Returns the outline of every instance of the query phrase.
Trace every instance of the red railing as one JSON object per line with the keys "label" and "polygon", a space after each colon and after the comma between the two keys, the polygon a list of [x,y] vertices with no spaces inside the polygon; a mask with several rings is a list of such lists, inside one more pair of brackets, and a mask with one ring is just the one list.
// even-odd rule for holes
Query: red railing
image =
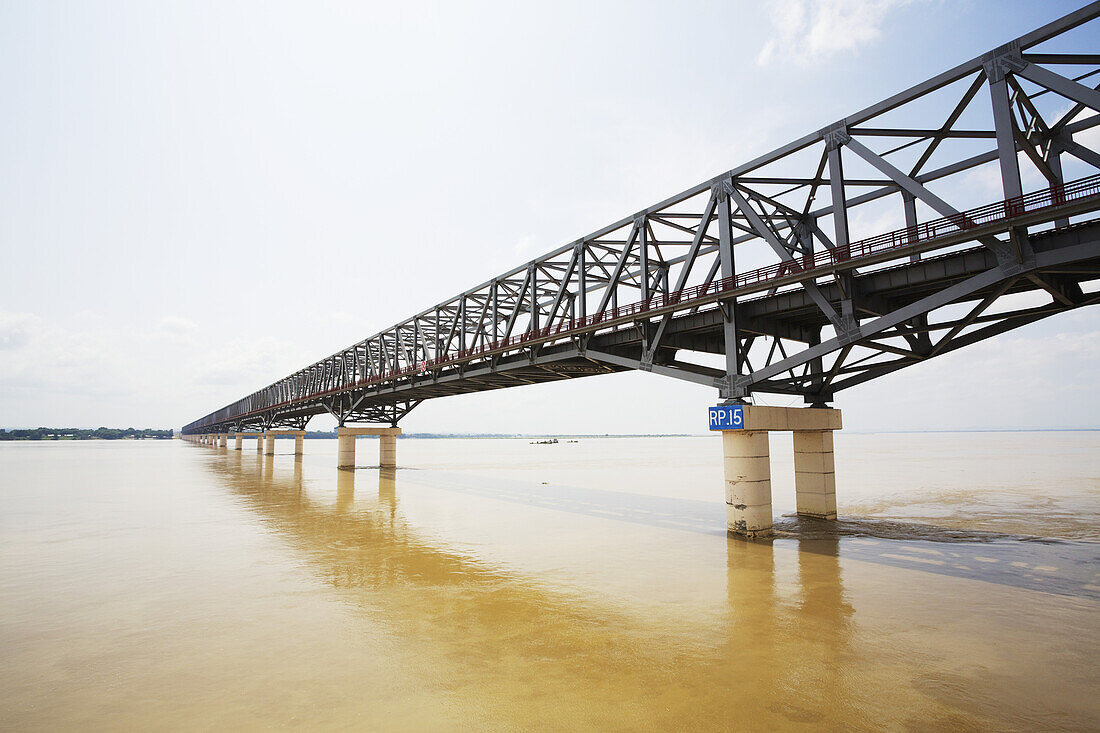
{"label": "red railing", "polygon": [[[838,247],[666,294],[656,294],[648,300],[621,306],[582,318],[563,320],[556,326],[527,331],[521,334],[379,374],[373,377],[247,412],[237,417],[345,391],[350,388],[373,385],[468,360],[492,352],[505,350],[523,344],[590,329],[597,326],[627,319],[655,310],[693,303],[749,286],[790,278],[796,281],[820,276],[837,266],[913,245],[926,243],[992,223],[1004,221],[1100,195],[1100,174],[1020,196],[854,242],[846,247]],[[215,420],[228,419],[228,414]]]}

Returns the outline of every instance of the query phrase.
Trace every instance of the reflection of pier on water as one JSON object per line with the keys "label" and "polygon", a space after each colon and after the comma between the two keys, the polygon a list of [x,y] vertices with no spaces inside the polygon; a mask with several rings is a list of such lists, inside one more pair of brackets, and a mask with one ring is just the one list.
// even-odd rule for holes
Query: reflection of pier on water
{"label": "reflection of pier on water", "polygon": [[724,613],[703,615],[698,624],[640,617],[635,612],[463,554],[422,538],[400,511],[399,475],[393,470],[336,471],[336,499],[312,497],[299,460],[289,464],[270,458],[214,461],[211,469],[239,499],[285,542],[308,558],[309,565],[336,592],[406,642],[418,646],[433,674],[447,677],[449,686],[516,697],[531,715],[557,715],[571,700],[580,718],[595,726],[633,720],[639,725],[659,725],[663,714],[669,724],[700,725],[728,716],[736,690],[736,707],[777,723],[805,715],[803,696],[776,695],[778,690],[799,688],[843,707],[843,681],[834,671],[851,633],[851,608],[845,600],[836,540],[814,540],[797,557],[799,588],[794,597],[776,590],[776,546],[727,538],[727,589]]}

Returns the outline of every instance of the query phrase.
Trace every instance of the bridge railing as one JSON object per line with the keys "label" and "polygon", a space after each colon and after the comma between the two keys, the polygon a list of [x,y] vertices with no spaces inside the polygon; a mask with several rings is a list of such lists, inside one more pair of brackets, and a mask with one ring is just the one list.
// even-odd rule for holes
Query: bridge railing
{"label": "bridge railing", "polygon": [[347,391],[352,388],[371,386],[471,360],[495,352],[505,351],[528,343],[545,341],[632,319],[651,311],[690,306],[744,289],[804,274],[797,281],[812,279],[827,274],[839,266],[857,266],[859,261],[888,252],[930,242],[990,224],[1005,223],[1024,215],[1049,210],[1100,195],[1100,174],[1092,176],[971,209],[834,248],[665,294],[657,294],[646,300],[609,309],[581,318],[563,320],[556,326],[532,330],[438,358],[414,363],[401,369],[386,371],[351,384],[339,386],[234,415],[231,408],[224,408],[208,418],[213,423],[250,415]]}
{"label": "bridge railing", "polygon": [[604,323],[626,319],[652,311],[680,305],[691,305],[702,299],[802,273],[808,280],[838,266],[893,250],[926,243],[985,225],[1052,208],[1100,194],[1100,174],[979,207],[909,227],[899,229],[842,246],[772,265],[751,270],[726,278],[668,293],[655,294],[648,299],[610,309],[582,318],[564,320],[554,327],[546,327],[460,351],[452,355],[426,361],[361,382],[368,384],[469,359],[490,352],[588,329]]}

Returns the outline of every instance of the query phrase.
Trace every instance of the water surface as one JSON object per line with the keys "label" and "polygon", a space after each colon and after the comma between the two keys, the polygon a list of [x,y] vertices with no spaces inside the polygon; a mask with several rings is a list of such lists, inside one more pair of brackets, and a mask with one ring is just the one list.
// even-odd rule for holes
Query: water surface
{"label": "water surface", "polygon": [[[608,439],[539,447],[520,440],[401,440],[398,471],[378,471],[376,441],[360,440],[358,471],[336,471],[335,441],[307,441],[305,459],[295,461],[292,441],[278,442],[279,456],[261,458],[249,441],[242,452],[175,442],[0,443],[0,727],[7,729],[227,728],[552,729],[1095,729],[1100,726],[1098,677],[1100,577],[1100,433],[992,433],[988,434],[836,435],[839,524],[779,518],[779,538],[767,544],[726,537],[718,438]],[[795,510],[790,437],[772,435],[773,493],[777,518]]]}

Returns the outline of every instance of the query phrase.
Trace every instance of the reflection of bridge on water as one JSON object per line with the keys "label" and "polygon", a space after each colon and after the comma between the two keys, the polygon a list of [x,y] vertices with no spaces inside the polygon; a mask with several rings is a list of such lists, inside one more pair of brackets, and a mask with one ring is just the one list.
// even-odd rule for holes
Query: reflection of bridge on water
{"label": "reflection of bridge on water", "polygon": [[[794,681],[809,665],[821,665],[823,672],[804,682],[806,694],[842,699],[831,661],[843,654],[851,631],[835,540],[814,541],[814,551],[798,555],[797,566],[807,580],[799,591],[777,589],[775,547],[729,539],[724,608],[697,607],[699,593],[671,618],[616,607],[581,588],[556,586],[439,542],[408,522],[401,512],[401,489],[411,482],[410,475],[431,472],[341,471],[325,480],[335,482],[311,494],[302,461],[225,452],[207,463],[212,474],[291,551],[302,556],[339,598],[361,609],[394,636],[412,645],[433,678],[446,679],[448,688],[490,698],[467,703],[505,710],[523,710],[520,719],[561,719],[563,709],[604,728],[635,719],[637,727],[652,726],[673,710],[630,703],[647,690],[657,697],[702,683],[698,701],[657,727],[671,727],[727,717],[729,701],[705,690],[749,690],[778,685],[756,699],[744,701],[740,715],[759,705],[762,720],[778,713],[764,709],[775,692]],[[747,656],[779,663],[762,667],[744,665]],[[726,543],[720,517],[709,534]],[[698,619],[687,620],[697,611],[706,628],[701,639]],[[792,699],[778,702],[783,709],[802,704]],[[517,700],[506,705],[497,696],[517,695]],[[502,680],[510,680],[508,690],[499,689]]]}
{"label": "reflection of bridge on water", "polygon": [[[855,561],[970,578],[951,565],[918,564],[891,556],[935,557],[916,550],[930,547],[951,554],[999,556],[1006,571],[1013,557],[1008,543],[866,542],[869,538],[829,535],[831,522],[780,521],[780,538],[768,544],[724,536],[722,515],[710,503],[499,480],[441,471],[341,471],[316,480],[307,476],[302,460],[221,452],[206,463],[213,477],[332,590],[333,594],[410,647],[422,667],[471,706],[519,715],[520,722],[560,719],[566,709],[588,724],[706,727],[714,720],[740,717],[813,720],[821,713],[811,701],[827,701],[849,720],[872,701],[892,699],[869,687],[874,675],[840,673],[855,658],[862,633],[846,588],[844,568]],[[402,513],[402,493],[429,489],[500,502],[535,504],[535,510],[562,512],[689,533],[725,544],[724,593],[714,598],[699,590],[671,591],[673,612],[616,606],[617,599],[574,584],[514,570],[505,558],[449,546],[434,527],[417,527]],[[1012,581],[1008,573],[982,579],[1057,593],[1066,589]],[[637,574],[637,582],[660,589],[665,566]],[[688,706],[668,698],[698,687]],[[1043,548],[1020,542],[1033,560]],[[731,713],[731,694],[738,697],[736,713]]]}
{"label": "reflection of bridge on water", "polygon": [[[1098,1],[1020,38],[496,277],[184,426],[187,437],[283,427],[301,430],[315,414],[332,414],[343,427],[350,422],[396,423],[424,399],[637,369],[716,388],[720,399],[743,403],[760,393],[801,397],[811,407],[746,418],[743,432],[725,434],[727,529],[754,536],[772,532],[772,509],[767,430],[795,430],[798,514],[832,520],[837,515],[831,431],[841,426],[837,412],[815,414],[841,391],[1064,312],[1100,301],[1088,285],[1100,277],[1100,223],[1091,218],[1100,207],[1100,153],[1087,139],[1100,124],[1099,57],[1075,30],[1100,17]],[[973,173],[985,173],[1001,183],[997,194],[977,198]],[[861,221],[894,221],[904,225],[890,231],[857,232]],[[396,456],[393,434],[382,437],[382,466]],[[351,465],[354,442],[346,432],[341,465]],[[1025,194],[1023,172],[1043,181]]]}

